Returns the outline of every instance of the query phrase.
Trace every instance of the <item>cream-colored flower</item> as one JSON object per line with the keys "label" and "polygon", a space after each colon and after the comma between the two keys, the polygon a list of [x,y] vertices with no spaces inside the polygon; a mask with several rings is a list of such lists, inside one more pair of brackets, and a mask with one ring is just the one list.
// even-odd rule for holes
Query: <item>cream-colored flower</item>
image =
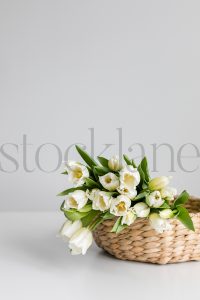
{"label": "cream-colored flower", "polygon": [[128,209],[127,213],[122,218],[121,224],[124,225],[124,224],[130,226],[135,221],[137,217],[134,210],[131,208],[129,209]]}
{"label": "cream-colored flower", "polygon": [[146,196],[146,202],[148,205],[148,206],[156,208],[160,207],[164,202],[164,198],[163,200],[159,191],[155,191]]}
{"label": "cream-colored flower", "polygon": [[81,228],[73,235],[69,241],[69,246],[72,255],[76,255],[80,254],[84,255],[87,251],[87,249],[91,246],[92,242],[92,235],[91,231],[87,228]]}
{"label": "cream-colored flower", "polygon": [[149,207],[146,203],[142,202],[140,202],[136,204],[133,207],[133,208],[137,216],[138,217],[143,218],[148,216],[150,212],[150,208]]}
{"label": "cream-colored flower", "polygon": [[131,200],[126,196],[124,195],[120,195],[116,198],[113,198],[111,202],[111,206],[110,211],[113,215],[118,216],[122,216],[126,215],[127,211],[131,204]]}
{"label": "cream-colored flower", "polygon": [[98,210],[103,211],[108,210],[110,208],[111,202],[112,197],[111,197],[110,193],[102,191],[99,191],[95,196],[92,203],[92,207],[94,210]]}
{"label": "cream-colored flower", "polygon": [[132,189],[133,190],[128,190],[128,189],[124,187],[125,188],[118,187],[117,190],[119,193],[126,196],[132,200],[136,197],[137,193],[137,192],[136,188]]}
{"label": "cream-colored flower", "polygon": [[136,167],[135,169],[133,166],[127,165],[119,172],[120,174],[120,189],[126,188],[127,190],[131,191],[135,189],[136,187],[140,182],[140,175]]}
{"label": "cream-colored flower", "polygon": [[108,167],[113,171],[119,171],[122,167],[122,165],[121,164],[118,156],[113,156],[108,162]]}
{"label": "cream-colored flower", "polygon": [[96,188],[94,189],[90,190],[92,191],[87,191],[88,195],[88,198],[92,201],[93,201],[97,198],[100,191],[100,190]]}
{"label": "cream-colored flower", "polygon": [[64,209],[67,209],[74,208],[78,210],[82,208],[86,205],[88,198],[86,192],[81,190],[77,190],[73,192],[68,194],[66,197],[64,205]]}
{"label": "cream-colored flower", "polygon": [[177,190],[175,188],[171,187],[166,187],[161,190],[161,195],[163,199],[170,201],[174,200],[174,199],[177,194]]}
{"label": "cream-colored flower", "polygon": [[166,219],[173,218],[174,216],[173,211],[170,209],[164,209],[160,211],[159,214],[161,218]]}
{"label": "cream-colored flower", "polygon": [[160,190],[166,187],[169,183],[169,177],[163,176],[159,177],[157,177],[151,180],[150,179],[149,186],[150,190],[154,191],[156,190]]}
{"label": "cream-colored flower", "polygon": [[159,214],[155,213],[151,213],[149,217],[150,223],[153,229],[157,231],[159,233],[163,233],[164,231],[171,230],[171,227],[172,229],[170,222],[169,224],[169,220],[164,219],[159,216]]}
{"label": "cream-colored flower", "polygon": [[62,236],[64,238],[70,239],[75,232],[79,230],[82,226],[82,224],[80,220],[75,220],[77,221],[72,222],[69,220],[67,220],[63,225],[60,230],[60,236]]}
{"label": "cream-colored flower", "polygon": [[119,186],[119,180],[118,178],[114,173],[110,172],[102,176],[99,176],[99,180],[102,185],[105,189],[109,191],[113,191],[117,189]]}
{"label": "cream-colored flower", "polygon": [[85,179],[89,177],[89,172],[87,168],[83,165],[80,163],[74,161],[70,161],[66,164],[68,173],[68,178],[69,182],[70,182],[76,187],[83,185],[85,183]]}

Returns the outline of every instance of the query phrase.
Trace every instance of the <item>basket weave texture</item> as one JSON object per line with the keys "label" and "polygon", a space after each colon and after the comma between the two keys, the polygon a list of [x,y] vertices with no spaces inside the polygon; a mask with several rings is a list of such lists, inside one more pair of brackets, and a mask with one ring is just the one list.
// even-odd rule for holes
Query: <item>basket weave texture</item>
{"label": "basket weave texture", "polygon": [[107,252],[119,259],[126,260],[163,264],[181,262],[195,260],[200,260],[200,199],[191,196],[186,206],[189,211],[195,227],[195,232],[186,229],[180,221],[176,219],[170,219],[172,229],[161,234],[152,229],[148,220],[144,218],[138,219],[131,225],[118,234],[110,232],[116,220],[106,220],[97,227],[93,234],[96,244]]}

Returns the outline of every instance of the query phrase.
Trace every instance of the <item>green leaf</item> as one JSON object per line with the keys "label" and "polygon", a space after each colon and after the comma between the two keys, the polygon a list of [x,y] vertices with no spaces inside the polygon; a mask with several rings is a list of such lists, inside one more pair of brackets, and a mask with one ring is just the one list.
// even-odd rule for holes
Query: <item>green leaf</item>
{"label": "green leaf", "polygon": [[185,204],[188,200],[189,198],[189,193],[188,195],[187,191],[183,191],[176,199],[174,203],[174,207],[178,207],[177,206]]}
{"label": "green leaf", "polygon": [[186,208],[182,206],[178,206],[177,208],[178,212],[177,218],[182,222],[184,226],[190,230],[195,231],[194,227],[193,222]]}
{"label": "green leaf", "polygon": [[64,208],[65,200],[64,200],[61,205],[60,208],[61,211],[64,211]]}
{"label": "green leaf", "polygon": [[89,214],[81,219],[81,220],[83,227],[86,227],[91,224],[96,217],[99,213],[100,212],[96,210],[92,210],[88,213]]}
{"label": "green leaf", "polygon": [[142,189],[147,189],[148,185],[145,181],[142,183]]}
{"label": "green leaf", "polygon": [[122,217],[118,217],[111,231],[112,232],[117,232],[117,229],[121,223]]}
{"label": "green leaf", "polygon": [[146,157],[144,157],[138,167],[138,171],[140,174],[140,184],[138,186],[139,190],[141,189],[143,190],[147,188],[148,186],[148,182],[150,178],[149,173],[147,161]]}
{"label": "green leaf", "polygon": [[138,194],[133,200],[133,201],[142,199],[146,197],[149,193],[147,192],[142,192]]}
{"label": "green leaf", "polygon": [[140,182],[138,186],[138,188],[141,188],[142,190],[145,189],[147,184],[146,185],[145,179],[145,175],[142,169],[141,163],[138,167],[138,171],[140,175]]}
{"label": "green leaf", "polygon": [[58,196],[64,196],[68,194],[77,190],[85,190],[88,188],[84,186],[79,186],[81,187],[72,188],[65,190],[57,195]]}
{"label": "green leaf", "polygon": [[86,187],[91,188],[99,188],[100,186],[98,183],[90,178],[87,178],[85,179]]}
{"label": "green leaf", "polygon": [[159,209],[163,209],[170,208],[170,205],[166,202],[164,202],[159,208]]}
{"label": "green leaf", "polygon": [[102,176],[110,172],[111,171],[107,168],[98,166],[96,166],[92,169],[99,175],[97,176]]}
{"label": "green leaf", "polygon": [[102,215],[102,217],[104,220],[109,219],[113,219],[115,216],[108,211]]}
{"label": "green leaf", "polygon": [[101,224],[104,220],[100,215],[94,222],[92,226],[91,230],[95,230],[99,224]]}
{"label": "green leaf", "polygon": [[138,172],[140,173],[140,177],[143,182],[145,179],[145,175],[143,171],[141,163],[140,163],[138,167]]}
{"label": "green leaf", "polygon": [[86,204],[83,208],[79,209],[79,212],[88,212],[92,210],[92,204],[90,203],[91,204]]}
{"label": "green leaf", "polygon": [[99,155],[98,159],[102,166],[106,168],[108,168],[108,159],[104,158],[105,157],[100,157]]}
{"label": "green leaf", "polygon": [[135,168],[137,168],[137,166],[133,159],[131,161],[132,166]]}
{"label": "green leaf", "polygon": [[72,221],[75,221],[81,219],[89,214],[89,212],[81,212],[74,209],[69,209],[71,210],[64,210],[64,213],[67,218]]}
{"label": "green leaf", "polygon": [[76,148],[78,152],[82,158],[91,168],[95,166],[97,166],[97,164],[94,159],[90,156],[89,156],[87,152],[86,152],[81,148],[77,145],[76,144]]}
{"label": "green leaf", "polygon": [[94,167],[93,169],[93,173],[96,181],[99,181],[99,177]]}
{"label": "green leaf", "polygon": [[123,157],[125,161],[127,164],[128,165],[132,165],[132,162],[127,155],[123,155]]}
{"label": "green leaf", "polygon": [[126,155],[123,155],[123,157],[125,161],[127,164],[127,165],[131,165],[135,168],[137,168],[137,166],[133,159],[128,159],[130,158]]}
{"label": "green leaf", "polygon": [[94,178],[95,180],[95,175],[93,171],[93,169],[91,169],[91,168],[87,166],[87,168],[89,172],[89,177],[93,179]]}
{"label": "green leaf", "polygon": [[117,229],[116,231],[117,235],[119,233],[124,229],[128,227],[128,225],[124,224],[122,225],[120,224]]}
{"label": "green leaf", "polygon": [[68,173],[69,172],[65,171],[60,174],[62,174],[67,175]]}
{"label": "green leaf", "polygon": [[179,212],[178,211],[177,209],[173,209],[173,211],[172,211],[175,217],[177,216]]}
{"label": "green leaf", "polygon": [[146,157],[144,157],[141,162],[140,165],[143,172],[143,175],[146,182],[149,182],[150,178],[149,170],[148,166],[148,162]]}

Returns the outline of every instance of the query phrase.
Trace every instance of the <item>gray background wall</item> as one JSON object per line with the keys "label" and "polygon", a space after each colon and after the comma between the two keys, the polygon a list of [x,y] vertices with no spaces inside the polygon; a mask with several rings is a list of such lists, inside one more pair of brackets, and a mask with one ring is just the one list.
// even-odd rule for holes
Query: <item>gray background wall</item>
{"label": "gray background wall", "polygon": [[[1,112],[0,123],[0,142],[1,146],[0,159],[0,210],[52,210],[58,208],[60,201],[55,195],[67,186],[66,177],[59,175],[61,168],[55,172],[48,173],[40,171],[35,164],[35,153],[40,145],[48,142],[56,144],[62,152],[73,143],[83,143],[90,149],[90,131],[87,129],[93,127],[95,131],[95,153],[99,154],[106,142],[114,144],[106,154],[118,152],[118,132],[115,128],[123,128],[123,151],[128,153],[128,147],[134,143],[142,143],[151,162],[152,160],[152,143],[171,143],[176,156],[179,148],[186,143],[194,143],[198,149],[188,145],[184,150],[184,155],[193,157],[184,158],[184,167],[191,170],[198,168],[191,173],[183,171],[175,158],[175,172],[170,172],[170,160],[168,147],[161,148],[158,155],[158,172],[152,175],[167,174],[174,176],[173,184],[180,189],[186,188],[193,194],[200,195],[199,180],[199,110],[200,90],[199,86],[200,76],[200,1],[167,0],[163,1],[132,0],[128,1],[107,0],[95,1],[9,0],[0,0],[0,52],[1,56],[0,77],[1,86],[0,91]],[[50,170],[56,167],[58,156],[55,147],[48,145],[40,151],[40,163],[43,168]],[[24,171],[22,139],[23,133],[27,135],[28,142],[32,144],[27,151],[27,168],[36,170],[29,172]],[[3,154],[3,150],[17,161],[19,169],[15,170],[16,164]],[[72,150],[69,158],[77,158]],[[131,156],[139,155],[137,148]],[[9,142],[16,145],[3,145]]]}

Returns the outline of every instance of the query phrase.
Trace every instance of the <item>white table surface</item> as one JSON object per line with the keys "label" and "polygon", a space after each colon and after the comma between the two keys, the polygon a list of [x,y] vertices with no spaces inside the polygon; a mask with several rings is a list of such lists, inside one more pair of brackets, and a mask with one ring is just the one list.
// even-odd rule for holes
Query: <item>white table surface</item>
{"label": "white table surface", "polygon": [[200,262],[194,262],[174,264],[164,266],[132,262],[117,260],[106,254],[94,245],[89,250],[86,256],[71,256],[67,249],[67,245],[60,239],[55,237],[57,232],[64,220],[63,214],[54,212],[14,213],[0,212],[0,299],[4,300],[59,299],[91,300],[106,299],[158,299],[162,300],[169,299],[200,299]]}

